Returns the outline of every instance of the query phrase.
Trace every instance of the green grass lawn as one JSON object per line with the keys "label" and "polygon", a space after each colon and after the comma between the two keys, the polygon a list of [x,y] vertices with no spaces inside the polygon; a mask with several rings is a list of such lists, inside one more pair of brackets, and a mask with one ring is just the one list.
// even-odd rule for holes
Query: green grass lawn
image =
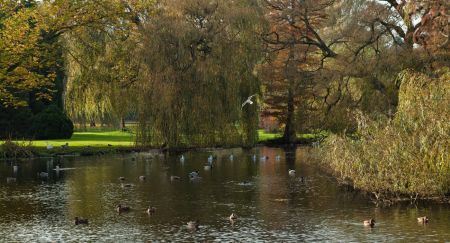
{"label": "green grass lawn", "polygon": [[[52,144],[55,148],[65,144],[69,142],[69,147],[75,148],[76,147],[83,147],[87,146],[96,147],[106,147],[109,145],[123,147],[130,147],[134,145],[134,135],[130,133],[126,132],[118,131],[90,131],[86,132],[75,132],[71,139],[44,140],[40,140],[32,141],[32,145],[39,148],[45,148],[47,145],[47,143]],[[269,133],[262,130],[258,130],[259,142],[263,142],[268,140],[282,137],[282,133]],[[303,138],[307,139],[316,137],[316,134],[298,134],[298,138]],[[28,142],[26,141],[15,141],[18,142]]]}
{"label": "green grass lawn", "polygon": [[258,132],[259,142],[263,142],[269,140],[282,137],[282,133],[270,133],[266,132],[262,129],[261,128]]}
{"label": "green grass lawn", "polygon": [[107,147],[109,144],[115,146],[121,146],[125,147],[134,145],[134,135],[130,133],[126,132],[118,131],[110,131],[106,132],[100,131],[95,132],[75,132],[71,139],[46,140],[42,140],[32,141],[32,145],[38,147],[47,147],[47,142],[55,147],[58,147],[68,142],[70,147],[80,147],[84,146],[101,147]]}
{"label": "green grass lawn", "polygon": [[[283,134],[282,132],[276,133],[270,133],[263,131],[265,130],[260,129],[259,131],[258,129],[259,142],[263,142],[269,140],[279,138],[283,136]],[[328,135],[328,133],[323,131],[324,132],[316,133],[318,134],[312,133],[304,133],[306,134],[297,133],[297,138],[300,139],[315,139],[319,137],[323,137]]]}

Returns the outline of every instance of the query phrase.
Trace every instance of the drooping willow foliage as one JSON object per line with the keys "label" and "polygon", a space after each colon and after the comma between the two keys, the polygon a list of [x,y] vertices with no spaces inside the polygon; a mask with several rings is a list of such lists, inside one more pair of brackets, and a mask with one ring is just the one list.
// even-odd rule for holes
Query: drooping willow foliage
{"label": "drooping willow foliage", "polygon": [[170,146],[181,146],[185,145],[206,146],[221,144],[241,144],[250,145],[255,143],[258,118],[257,106],[248,106],[241,110],[242,101],[259,90],[259,82],[253,73],[255,64],[261,59],[261,51],[255,43],[259,43],[257,33],[262,31],[257,7],[249,8],[250,1],[242,1],[235,3],[228,1],[189,1],[178,6],[173,5],[167,6],[145,27],[142,56],[143,63],[140,75],[140,86],[138,103],[139,111],[139,125],[138,140],[144,144],[162,142]]}
{"label": "drooping willow foliage", "polygon": [[159,146],[163,145],[171,147],[191,146],[240,145],[253,145],[257,140],[258,110],[257,102],[241,109],[242,102],[249,96],[259,92],[260,85],[254,70],[255,65],[262,60],[262,46],[258,35],[263,32],[264,22],[258,6],[254,1],[198,0],[188,1],[161,1],[152,17],[139,22],[139,26],[123,31],[118,28],[112,28],[104,31],[85,29],[66,36],[67,54],[67,82],[65,95],[66,109],[72,118],[81,122],[98,121],[117,121],[125,116],[134,118],[138,120],[137,137],[138,144]]}
{"label": "drooping willow foliage", "polygon": [[112,32],[106,32],[95,30],[83,29],[80,31],[66,35],[64,40],[66,45],[66,66],[67,74],[65,96],[65,109],[72,119],[78,123],[83,124],[95,121],[99,121],[103,123],[118,124],[118,121],[134,110],[132,91],[130,85],[126,85],[135,79],[137,67],[135,60],[133,58],[133,51],[130,51],[130,45],[135,42],[130,38],[124,41],[119,40],[119,34]]}

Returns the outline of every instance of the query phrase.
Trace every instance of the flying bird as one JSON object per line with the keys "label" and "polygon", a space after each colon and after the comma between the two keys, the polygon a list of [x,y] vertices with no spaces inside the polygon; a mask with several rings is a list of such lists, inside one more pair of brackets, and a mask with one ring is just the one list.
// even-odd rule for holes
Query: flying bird
{"label": "flying bird", "polygon": [[242,103],[241,109],[242,111],[243,107],[247,104],[251,104],[249,105],[253,104],[253,101],[251,99],[255,96],[257,95],[255,94],[250,96],[249,96],[246,101]]}

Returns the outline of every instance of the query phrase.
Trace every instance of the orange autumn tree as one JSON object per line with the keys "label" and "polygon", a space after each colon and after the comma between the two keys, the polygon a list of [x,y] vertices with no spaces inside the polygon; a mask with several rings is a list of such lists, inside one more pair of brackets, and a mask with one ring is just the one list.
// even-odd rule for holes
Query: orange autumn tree
{"label": "orange autumn tree", "polygon": [[323,68],[324,60],[330,57],[335,57],[338,55],[331,49],[331,45],[326,43],[320,36],[318,31],[326,17],[325,10],[332,5],[335,1],[316,1],[266,0],[265,4],[267,12],[266,16],[271,25],[270,32],[264,36],[264,40],[267,46],[267,50],[270,55],[268,62],[261,66],[261,74],[263,78],[265,87],[266,106],[264,110],[264,115],[269,115],[277,117],[285,126],[283,137],[283,141],[287,143],[293,143],[296,139],[295,113],[304,100],[301,98],[309,92],[310,92],[313,86],[313,77],[316,72]]}

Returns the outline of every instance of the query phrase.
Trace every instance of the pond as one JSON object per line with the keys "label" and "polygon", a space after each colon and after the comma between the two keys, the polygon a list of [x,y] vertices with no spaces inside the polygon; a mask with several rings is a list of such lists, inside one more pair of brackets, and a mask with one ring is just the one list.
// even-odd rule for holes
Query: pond
{"label": "pond", "polygon": [[[234,241],[357,241],[450,241],[450,208],[449,204],[399,205],[388,207],[378,207],[358,193],[346,190],[337,184],[333,178],[307,161],[309,149],[303,147],[289,152],[277,148],[259,147],[251,150],[231,149],[184,153],[184,162],[180,162],[180,156],[168,156],[146,153],[92,157],[71,157],[0,163],[0,237],[1,241],[103,241]],[[198,231],[187,230],[186,222],[197,219],[201,223]],[[88,218],[90,225],[74,225],[74,216]],[[117,204],[130,206],[130,212],[118,214],[115,208]],[[364,227],[362,221],[372,217],[377,221],[374,228]],[[418,224],[416,218],[424,215],[431,219],[427,225]],[[209,155],[214,155],[213,169],[205,168]],[[187,174],[197,170],[201,179],[191,180]],[[146,210],[149,205],[156,207],[154,215],[147,215]],[[228,218],[233,211],[239,218],[232,224]],[[49,178],[37,176],[41,172],[47,172]],[[288,169],[295,169],[295,176],[289,175]],[[179,176],[181,180],[171,180],[171,176]],[[7,177],[14,177],[17,181],[7,181]],[[69,169],[55,170],[56,166]],[[16,173],[12,165],[18,165]],[[145,180],[140,180],[138,176],[145,176]],[[118,179],[125,176],[124,182]],[[269,156],[265,160],[260,156]]]}

